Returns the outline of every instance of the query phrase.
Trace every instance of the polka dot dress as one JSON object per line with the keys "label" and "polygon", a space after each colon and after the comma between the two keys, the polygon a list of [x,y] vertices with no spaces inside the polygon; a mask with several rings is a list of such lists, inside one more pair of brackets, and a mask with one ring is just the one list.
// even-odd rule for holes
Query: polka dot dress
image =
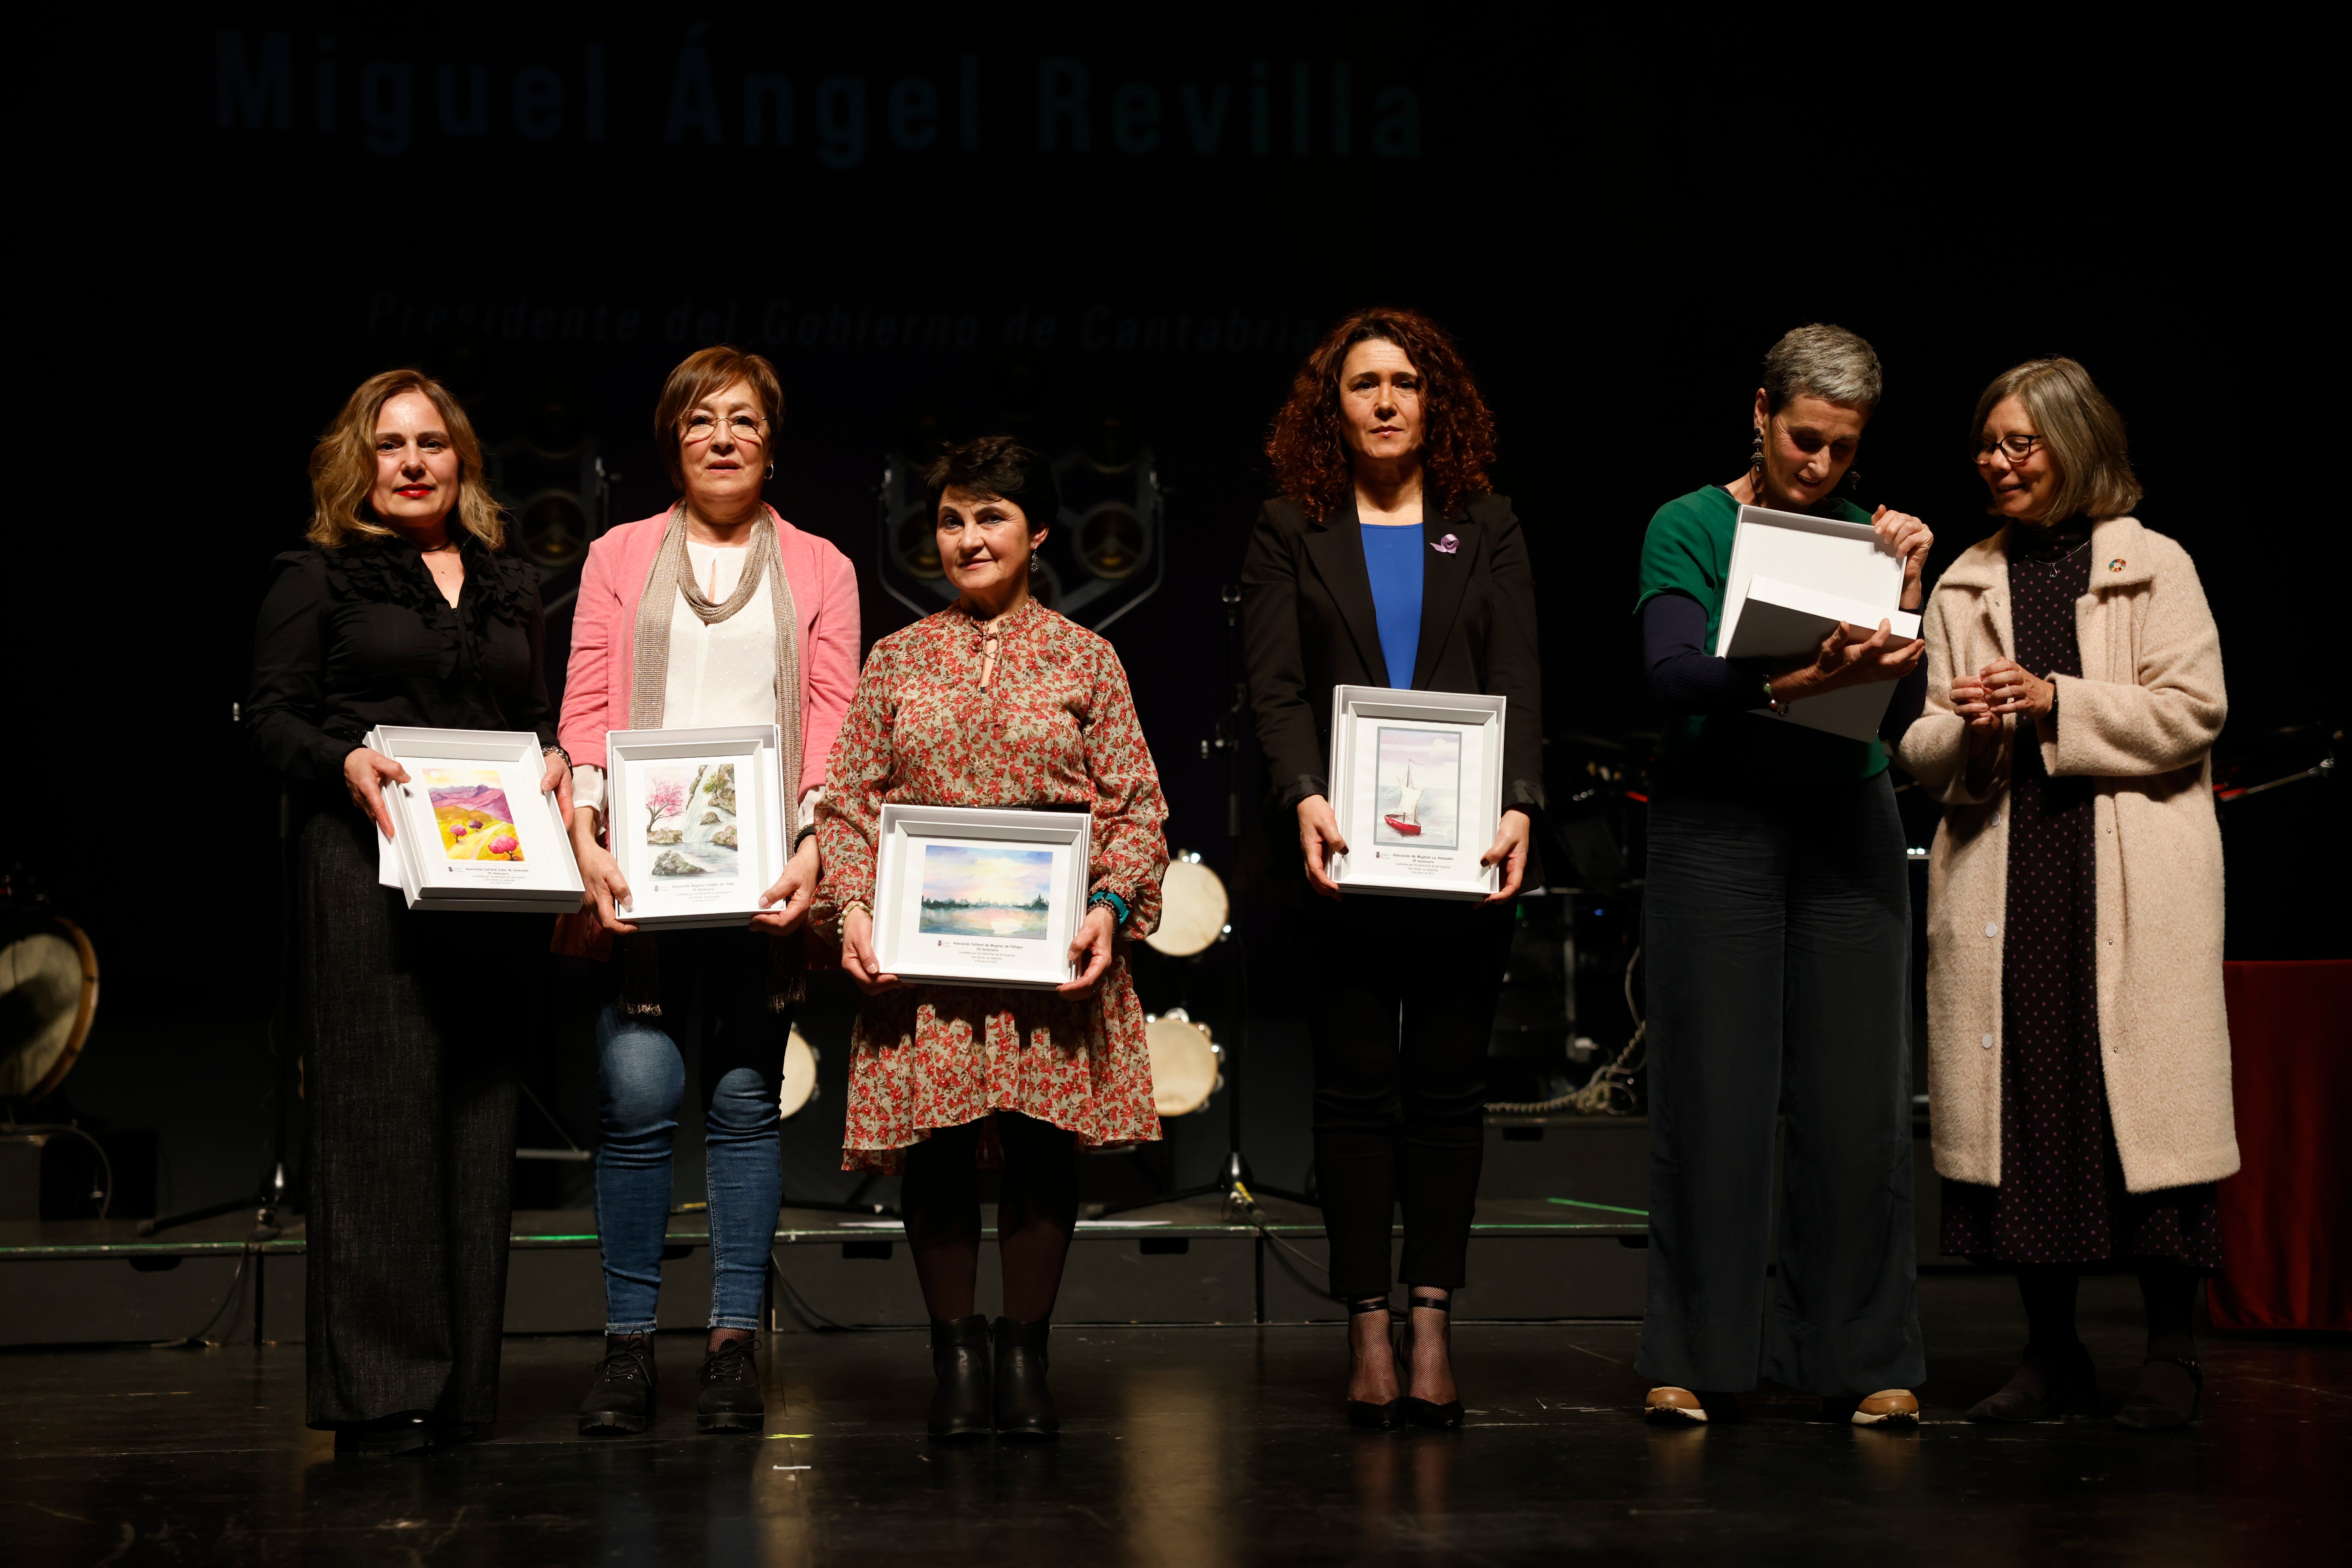
{"label": "polka dot dress", "polygon": [[[1941,1240],[1945,1253],[2011,1264],[2089,1263],[2133,1256],[2161,1257],[2207,1269],[2220,1263],[2218,1215],[2212,1184],[2134,1195],[2125,1192],[2105,1090],[2096,992],[2095,780],[2047,774],[2031,722],[2020,724],[2010,794],[2006,921],[2002,951],[2001,1180],[1998,1188],[1947,1180]],[[2089,525],[2077,520],[2045,530],[2015,529],[2009,564],[2012,631],[2018,664],[2042,677],[2083,674],[2074,602],[2090,590]]]}

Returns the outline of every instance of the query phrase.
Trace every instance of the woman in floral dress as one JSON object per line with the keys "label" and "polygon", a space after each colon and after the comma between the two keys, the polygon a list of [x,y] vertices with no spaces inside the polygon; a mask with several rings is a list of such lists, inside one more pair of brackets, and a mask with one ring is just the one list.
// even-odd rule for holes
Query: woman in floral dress
{"label": "woman in floral dress", "polygon": [[[844,967],[868,994],[856,1026],[844,1168],[903,1172],[907,1233],[929,1314],[937,1387],[928,1426],[933,1437],[1052,1438],[1059,1424],[1045,1382],[1049,1321],[1076,1217],[1077,1150],[1160,1139],[1140,1005],[1129,978],[1123,942],[1155,928],[1166,861],[1164,801],[1119,661],[1108,643],[1034,601],[1028,590],[1034,552],[1059,510],[1052,471],[1039,456],[1000,436],[949,450],[925,475],[943,570],[962,595],[957,604],[878,642],[868,658],[833,754],[817,822],[824,869],[815,918],[842,932]],[[1093,817],[1088,904],[1068,956],[1075,978],[1055,992],[900,982],[875,962],[872,909],[879,808],[891,802],[971,807],[1087,808]],[[974,1302],[981,1223],[978,1175],[983,1166],[1003,1171],[997,1228],[1003,1272],[1003,1312],[991,1328]]]}

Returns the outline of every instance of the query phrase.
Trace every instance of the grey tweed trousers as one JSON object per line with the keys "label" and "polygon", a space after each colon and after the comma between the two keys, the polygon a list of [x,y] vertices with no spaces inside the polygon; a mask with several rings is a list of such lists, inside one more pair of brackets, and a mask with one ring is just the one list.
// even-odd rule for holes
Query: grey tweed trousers
{"label": "grey tweed trousers", "polygon": [[517,1109],[516,1038],[530,1023],[549,927],[544,916],[408,912],[398,891],[377,886],[375,829],[353,810],[340,806],[312,815],[299,834],[296,918],[298,1000],[306,1058],[303,1098],[309,1117],[306,1301],[309,1425],[326,1428],[410,1411],[435,1411],[456,1421],[489,1422],[497,1411]]}

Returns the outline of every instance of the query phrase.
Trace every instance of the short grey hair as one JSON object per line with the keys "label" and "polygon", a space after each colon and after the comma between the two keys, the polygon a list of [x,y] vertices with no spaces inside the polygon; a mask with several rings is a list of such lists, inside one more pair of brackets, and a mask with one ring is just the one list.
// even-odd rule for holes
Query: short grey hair
{"label": "short grey hair", "polygon": [[1767,398],[1768,412],[1777,413],[1797,395],[1810,395],[1838,405],[1873,412],[1883,393],[1879,360],[1870,344],[1858,334],[1832,324],[1813,323],[1789,331],[1765,353],[1761,384]]}

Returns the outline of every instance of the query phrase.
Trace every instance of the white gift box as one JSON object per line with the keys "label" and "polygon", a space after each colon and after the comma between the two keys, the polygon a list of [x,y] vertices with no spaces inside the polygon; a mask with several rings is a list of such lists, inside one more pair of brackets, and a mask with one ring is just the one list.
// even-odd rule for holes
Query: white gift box
{"label": "white gift box", "polygon": [[651,929],[741,926],[761,910],[758,899],[781,878],[791,850],[783,805],[787,782],[781,779],[781,731],[775,724],[608,732],[606,816],[608,840],[632,896],[619,913],[625,923]]}
{"label": "white gift box", "polygon": [[1089,884],[1091,819],[1088,812],[889,805],[879,813],[873,911],[876,955],[883,972],[905,980],[1037,988],[1055,987],[1075,978],[1067,955],[1084,912]]}
{"label": "white gift box", "polygon": [[378,726],[365,737],[366,745],[403,764],[410,782],[385,784],[383,795],[396,830],[390,841],[379,837],[379,881],[401,889],[410,910],[566,913],[580,907],[583,884],[555,795],[538,788],[547,765],[539,737],[530,732]]}
{"label": "white gift box", "polygon": [[[1743,505],[1738,512],[1714,655],[1784,662],[1811,655],[1840,619],[1866,635],[1887,619],[1895,638],[1906,641],[1918,636],[1918,616],[1898,609],[1904,581],[1904,563],[1868,525]],[[1895,685],[1882,681],[1845,688],[1789,704],[1785,714],[1759,706],[1750,712],[1774,722],[1792,722],[1861,741],[1875,735]]]}
{"label": "white gift box", "polygon": [[1348,852],[1331,857],[1327,870],[1343,890],[1459,900],[1484,899],[1496,891],[1499,868],[1479,864],[1498,829],[1507,698],[1344,685],[1334,688],[1330,748],[1330,798]]}

